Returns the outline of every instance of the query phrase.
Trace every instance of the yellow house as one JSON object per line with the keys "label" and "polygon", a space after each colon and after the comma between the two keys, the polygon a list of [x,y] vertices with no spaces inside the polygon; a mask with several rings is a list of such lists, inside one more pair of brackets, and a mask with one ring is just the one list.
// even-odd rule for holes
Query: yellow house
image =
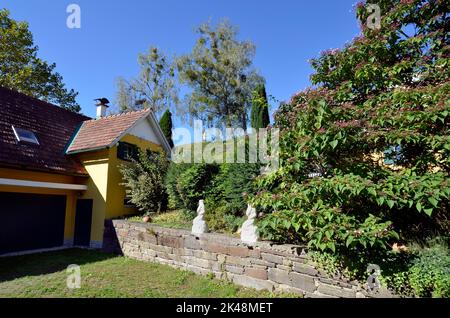
{"label": "yellow house", "polygon": [[135,155],[138,149],[148,149],[170,153],[170,147],[151,110],[138,111],[109,116],[105,116],[106,105],[102,104],[98,106],[96,120],[68,111],[56,106],[5,88],[0,88],[0,214],[2,222],[0,233],[0,255],[67,246],[85,246],[98,248],[102,246],[104,224],[105,220],[138,212],[127,200],[125,188],[121,184],[122,180],[119,165],[127,162]]}

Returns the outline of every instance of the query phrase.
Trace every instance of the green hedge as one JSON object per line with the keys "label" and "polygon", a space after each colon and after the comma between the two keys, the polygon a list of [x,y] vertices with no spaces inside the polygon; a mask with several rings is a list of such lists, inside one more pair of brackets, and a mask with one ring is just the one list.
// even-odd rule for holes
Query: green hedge
{"label": "green hedge", "polygon": [[243,221],[246,207],[245,196],[248,194],[253,194],[255,190],[253,183],[254,178],[259,174],[260,164],[181,164],[171,163],[165,181],[167,191],[169,198],[169,207],[173,209],[182,209],[189,215],[194,216],[200,199],[204,199],[206,207],[206,219],[211,230],[218,232],[235,232],[239,227]]}

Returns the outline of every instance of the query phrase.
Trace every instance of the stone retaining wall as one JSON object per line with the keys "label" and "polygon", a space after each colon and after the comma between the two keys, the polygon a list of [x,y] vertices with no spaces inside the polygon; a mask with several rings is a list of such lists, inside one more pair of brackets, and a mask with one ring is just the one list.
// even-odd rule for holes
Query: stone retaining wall
{"label": "stone retaining wall", "polygon": [[337,277],[330,277],[323,271],[315,267],[302,247],[294,245],[276,245],[269,242],[259,242],[253,246],[248,246],[242,243],[239,239],[225,235],[210,233],[196,236],[185,230],[164,228],[148,224],[118,220],[106,221],[103,249],[109,252],[117,252],[129,257],[140,260],[165,264],[184,269],[200,274],[206,275],[211,273],[221,279],[228,279],[239,285],[253,288],[302,294],[306,297],[385,297],[390,295],[385,293],[374,294],[367,291],[357,282]]}

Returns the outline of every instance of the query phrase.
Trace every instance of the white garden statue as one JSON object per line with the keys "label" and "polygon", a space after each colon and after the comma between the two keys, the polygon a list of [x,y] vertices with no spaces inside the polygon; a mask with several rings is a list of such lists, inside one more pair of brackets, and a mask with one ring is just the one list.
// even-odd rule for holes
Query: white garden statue
{"label": "white garden statue", "polygon": [[256,243],[259,239],[258,233],[257,232],[257,228],[254,224],[255,219],[257,215],[256,210],[253,206],[249,205],[246,211],[246,214],[248,218],[243,224],[241,230],[241,241],[245,243],[250,244]]}
{"label": "white garden statue", "polygon": [[200,199],[199,204],[199,205],[197,209],[197,217],[193,220],[192,233],[193,234],[201,234],[206,233],[208,232],[208,228],[205,220],[204,219],[205,210],[204,201]]}

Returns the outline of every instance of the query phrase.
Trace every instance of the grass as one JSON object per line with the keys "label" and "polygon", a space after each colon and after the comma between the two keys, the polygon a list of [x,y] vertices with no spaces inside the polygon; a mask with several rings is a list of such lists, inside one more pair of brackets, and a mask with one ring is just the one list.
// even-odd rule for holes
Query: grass
{"label": "grass", "polygon": [[[151,215],[152,220],[151,223],[159,226],[180,229],[192,229],[192,220],[189,220],[186,218],[181,210],[174,210],[176,211],[164,212],[160,214]],[[126,219],[129,221],[138,222],[142,222],[143,214],[138,216],[133,216]]]}
{"label": "grass", "polygon": [[[219,297],[217,298],[290,297],[294,296],[287,294],[276,294],[266,291],[258,291],[238,286],[226,281],[205,277],[164,265],[144,262],[91,250],[72,249],[67,250],[4,258],[0,258],[0,298],[21,297],[29,297],[33,298],[42,297],[108,297],[133,298],[137,297],[160,298],[171,297],[176,298]],[[66,270],[69,264],[76,264],[80,266],[81,272],[81,289],[71,289],[67,288],[66,282],[70,274]]]}

